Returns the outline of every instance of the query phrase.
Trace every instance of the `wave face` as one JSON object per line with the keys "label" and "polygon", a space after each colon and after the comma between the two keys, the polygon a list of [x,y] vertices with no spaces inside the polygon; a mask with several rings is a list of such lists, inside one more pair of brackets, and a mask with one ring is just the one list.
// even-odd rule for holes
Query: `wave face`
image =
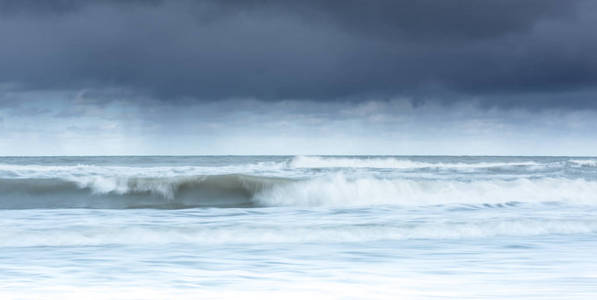
{"label": "wave face", "polygon": [[160,208],[169,209],[203,207],[249,207],[258,205],[253,200],[254,195],[258,192],[284,180],[275,178],[255,177],[243,175],[216,175],[210,176],[175,177],[155,178],[123,178],[87,177],[70,180],[56,179],[0,179],[0,209],[54,208],[100,208],[113,209],[136,208]]}
{"label": "wave face", "polygon": [[113,159],[83,158],[58,165],[39,158],[5,158],[0,165],[0,209],[65,208],[160,208],[169,209],[203,207],[222,207],[315,206],[338,207],[382,205],[417,206],[444,205],[505,205],[515,203],[575,203],[585,205],[597,205],[597,160],[589,158],[524,158],[384,157],[300,157],[214,158],[207,161],[181,161],[167,165],[137,161],[120,161]]}

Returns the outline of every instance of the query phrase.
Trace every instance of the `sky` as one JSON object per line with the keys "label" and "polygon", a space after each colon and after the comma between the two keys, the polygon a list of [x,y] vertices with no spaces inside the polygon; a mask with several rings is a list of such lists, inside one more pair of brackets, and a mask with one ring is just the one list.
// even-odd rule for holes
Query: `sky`
{"label": "sky", "polygon": [[218,1],[58,0],[52,1],[0,0],[0,155],[292,155],[303,154],[414,155],[597,155],[597,10],[596,0],[464,0],[292,1],[242,0]]}

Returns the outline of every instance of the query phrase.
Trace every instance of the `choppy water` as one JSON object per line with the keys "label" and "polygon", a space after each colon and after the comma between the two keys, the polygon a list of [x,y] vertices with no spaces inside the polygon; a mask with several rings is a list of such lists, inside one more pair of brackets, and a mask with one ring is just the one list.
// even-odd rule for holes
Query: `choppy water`
{"label": "choppy water", "polygon": [[404,299],[450,298],[491,299],[597,299],[597,158],[540,157],[213,157],[80,157],[0,158],[0,295],[1,299],[94,298],[109,299],[234,298],[289,298]]}

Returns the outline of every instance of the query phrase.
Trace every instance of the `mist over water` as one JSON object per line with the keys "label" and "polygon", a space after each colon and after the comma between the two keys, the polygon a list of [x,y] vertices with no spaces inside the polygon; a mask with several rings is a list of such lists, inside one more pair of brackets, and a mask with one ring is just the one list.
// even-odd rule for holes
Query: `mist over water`
{"label": "mist over water", "polygon": [[435,157],[227,156],[198,157],[0,157],[0,227],[0,295],[84,295],[105,288],[113,298],[125,299],[131,293],[157,299],[176,294],[178,298],[249,296],[266,296],[386,298],[432,298],[438,295],[460,298],[546,298],[591,299],[597,296],[597,259],[592,251],[597,247],[597,157]]}

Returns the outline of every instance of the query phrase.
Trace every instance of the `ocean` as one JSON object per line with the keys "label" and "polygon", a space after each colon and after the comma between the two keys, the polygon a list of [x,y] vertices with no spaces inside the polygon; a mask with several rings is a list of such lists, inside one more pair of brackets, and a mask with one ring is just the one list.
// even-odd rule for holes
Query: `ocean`
{"label": "ocean", "polygon": [[462,157],[432,156],[130,156],[122,157],[0,157],[0,299],[217,299],[221,298],[414,299],[597,299],[597,157]]}

